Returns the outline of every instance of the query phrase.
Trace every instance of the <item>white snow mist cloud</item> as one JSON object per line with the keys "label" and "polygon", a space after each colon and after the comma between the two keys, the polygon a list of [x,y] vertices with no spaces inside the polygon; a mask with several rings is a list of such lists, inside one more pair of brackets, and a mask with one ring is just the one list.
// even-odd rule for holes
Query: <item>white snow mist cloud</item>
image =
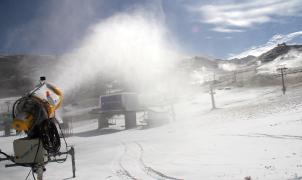
{"label": "white snow mist cloud", "polygon": [[127,83],[141,90],[150,88],[154,89],[159,88],[163,85],[168,84],[167,81],[171,76],[169,75],[173,70],[174,65],[179,57],[177,49],[174,45],[172,37],[170,37],[162,22],[158,20],[151,15],[145,15],[139,11],[132,14],[119,14],[109,18],[93,26],[80,45],[70,53],[62,56],[62,63],[59,65],[62,72],[59,76],[56,82],[66,92],[88,81],[98,81],[97,77],[108,76],[117,76]]}
{"label": "white snow mist cloud", "polygon": [[227,71],[233,71],[237,69],[237,68],[236,64],[228,63],[222,63],[224,64],[219,64],[219,68],[224,70]]}

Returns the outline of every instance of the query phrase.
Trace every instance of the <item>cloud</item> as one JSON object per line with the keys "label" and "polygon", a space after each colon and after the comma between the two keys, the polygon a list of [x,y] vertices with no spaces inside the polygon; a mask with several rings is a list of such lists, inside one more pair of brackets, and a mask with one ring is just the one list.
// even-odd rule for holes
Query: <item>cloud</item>
{"label": "cloud", "polygon": [[215,26],[212,30],[218,32],[228,33],[232,32],[241,32],[248,28],[258,25],[274,21],[278,18],[282,17],[295,16],[302,11],[301,4],[302,6],[302,1],[298,0],[290,0],[286,1],[280,0],[270,0],[262,1],[264,0],[246,1],[246,0],[235,3],[231,3],[214,5],[204,5],[196,9],[190,9],[199,13],[201,17],[201,22],[211,24]]}
{"label": "cloud", "polygon": [[231,36],[225,36],[224,39],[233,39],[233,37]]}
{"label": "cloud", "polygon": [[291,41],[298,37],[302,37],[302,31],[297,31],[299,32],[294,32],[286,35],[278,34],[274,35],[268,42],[262,45],[254,47],[252,47],[249,49],[244,51],[244,52],[237,54],[230,54],[229,60],[230,59],[237,58],[241,58],[245,57],[249,55],[258,56],[264,53],[273,48],[277,45],[282,43],[293,42]]}
{"label": "cloud", "polygon": [[222,27],[216,27],[212,29],[213,31],[225,33],[242,32],[244,31],[240,29],[234,29]]}

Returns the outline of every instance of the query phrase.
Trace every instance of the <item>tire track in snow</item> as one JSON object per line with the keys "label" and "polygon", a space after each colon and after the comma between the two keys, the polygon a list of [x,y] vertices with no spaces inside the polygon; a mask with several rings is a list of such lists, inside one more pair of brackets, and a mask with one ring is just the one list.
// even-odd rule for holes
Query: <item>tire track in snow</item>
{"label": "tire track in snow", "polygon": [[233,136],[239,136],[259,138],[268,138],[283,139],[301,140],[302,140],[302,136],[286,135],[276,135],[261,133],[254,133],[250,134],[238,134]]}
{"label": "tire track in snow", "polygon": [[130,180],[153,180],[154,178],[147,174],[143,171],[138,162],[139,160],[140,152],[138,148],[135,144],[122,142],[122,144],[124,148],[124,150],[120,157],[118,158],[116,163],[118,167],[115,173],[119,178],[125,180],[125,179]]}
{"label": "tire track in snow", "polygon": [[156,178],[158,180],[182,180],[184,179],[177,178],[170,176],[166,175],[163,173],[154,169],[151,167],[146,165],[143,160],[143,155],[144,151],[143,147],[140,143],[136,142],[135,142],[137,146],[138,146],[140,150],[140,154],[139,161],[142,168],[144,172],[152,177]]}
{"label": "tire track in snow", "polygon": [[132,143],[127,143],[127,144],[123,142],[122,144],[124,149],[123,153],[117,158],[115,162],[116,164],[116,168],[114,168],[118,170],[113,170],[118,177],[119,178],[125,180],[146,180],[150,179],[161,180],[182,180],[184,179],[177,178],[170,176],[166,175],[163,173],[154,169],[151,167],[146,165],[143,160],[143,155],[144,151],[143,147],[140,143],[136,142]]}
{"label": "tire track in snow", "polygon": [[123,166],[122,162],[124,157],[126,156],[127,152],[127,147],[124,142],[123,144],[122,142],[123,148],[124,146],[124,150],[123,152],[115,161],[117,168],[112,168],[112,169],[117,176],[121,179],[126,180],[126,179],[129,180],[139,180],[139,179],[130,174],[128,170]]}

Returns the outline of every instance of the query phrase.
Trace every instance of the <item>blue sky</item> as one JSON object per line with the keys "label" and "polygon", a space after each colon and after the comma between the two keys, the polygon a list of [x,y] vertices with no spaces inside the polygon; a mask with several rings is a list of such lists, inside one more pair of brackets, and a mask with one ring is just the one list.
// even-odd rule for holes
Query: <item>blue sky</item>
{"label": "blue sky", "polygon": [[220,58],[241,57],[250,54],[258,55],[268,49],[281,42],[296,43],[302,43],[302,0],[296,0],[205,0],[153,0],[54,0],[50,1],[32,0],[23,1],[13,0],[0,0],[0,53],[5,54],[19,53],[31,54],[61,54],[69,51],[75,47],[82,39],[92,25],[119,13],[125,13],[130,12],[137,7],[144,8],[146,13],[153,13],[158,20],[162,22],[175,39],[179,46],[185,50],[189,55],[205,55]]}

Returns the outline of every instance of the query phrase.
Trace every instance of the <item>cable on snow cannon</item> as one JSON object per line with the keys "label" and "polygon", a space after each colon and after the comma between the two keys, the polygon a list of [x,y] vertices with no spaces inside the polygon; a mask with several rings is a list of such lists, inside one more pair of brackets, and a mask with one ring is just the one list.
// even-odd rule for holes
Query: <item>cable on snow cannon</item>
{"label": "cable on snow cannon", "polygon": [[[11,156],[1,151],[0,152],[6,158],[0,158],[0,161],[8,160],[14,163],[6,165],[6,167],[21,166],[30,167],[34,178],[36,172],[38,180],[42,180],[45,169],[45,165],[50,162],[63,162],[67,160],[68,153],[72,158],[72,165],[73,177],[75,177],[75,155],[73,146],[68,146],[60,126],[55,116],[55,111],[62,105],[63,95],[60,89],[50,83],[46,83],[46,77],[40,77],[40,83],[31,91],[16,101],[13,106],[12,114],[13,118],[12,126],[18,133],[25,132],[26,137],[14,140],[13,144],[14,150],[14,156]],[[61,138],[63,138],[66,150],[63,152],[60,151],[61,147]],[[63,158],[59,159],[57,158],[62,155],[67,155]]]}

